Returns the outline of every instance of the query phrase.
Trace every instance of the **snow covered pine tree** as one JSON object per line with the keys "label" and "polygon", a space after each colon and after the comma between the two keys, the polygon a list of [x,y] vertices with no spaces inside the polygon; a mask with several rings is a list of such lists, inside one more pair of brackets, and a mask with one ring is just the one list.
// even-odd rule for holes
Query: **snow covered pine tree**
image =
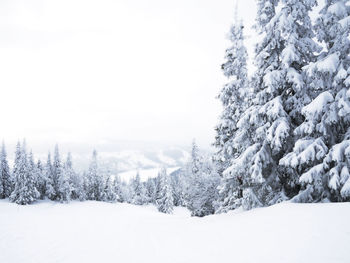
{"label": "snow covered pine tree", "polygon": [[55,184],[55,191],[57,196],[56,198],[61,202],[69,202],[71,197],[71,187],[69,178],[67,173],[64,171],[59,152],[58,145],[56,145],[55,148],[54,156],[53,169],[53,178],[57,178],[54,180]]}
{"label": "snow covered pine tree", "polygon": [[51,200],[56,200],[56,193],[54,185],[55,184],[53,174],[53,169],[51,160],[51,156],[50,152],[48,153],[47,162],[45,168],[46,186],[46,196]]}
{"label": "snow covered pine tree", "polygon": [[293,131],[298,138],[292,151],[281,160],[280,164],[289,168],[295,174],[300,175],[301,191],[293,200],[297,202],[308,202],[324,200],[331,201],[350,201],[350,176],[349,172],[350,156],[350,91],[350,43],[349,39],[350,25],[350,1],[338,0],[327,0],[325,5],[321,10],[314,26],[317,38],[325,46],[324,50],[318,57],[316,62],[312,62],[304,68],[307,74],[308,88],[313,96],[311,102],[302,108],[302,113],[305,118],[304,122]]}
{"label": "snow covered pine tree", "polygon": [[89,169],[87,175],[87,195],[89,200],[103,201],[104,183],[103,177],[99,171],[98,167],[97,152],[98,151],[94,150],[92,156]]}
{"label": "snow covered pine tree", "polygon": [[136,177],[132,179],[130,185],[132,196],[131,203],[137,205],[143,205],[147,203],[146,189],[141,181],[139,172],[137,172]]}
{"label": "snow covered pine tree", "polygon": [[167,173],[165,168],[162,168],[160,174],[160,189],[159,194],[157,198],[156,204],[158,209],[160,212],[169,214],[173,212],[173,198],[172,193],[171,184],[169,176]]}
{"label": "snow covered pine tree", "polygon": [[10,171],[7,159],[7,155],[4,142],[3,141],[0,156],[0,198],[6,198],[10,197],[12,190],[12,180]]}
{"label": "snow covered pine tree", "polygon": [[[223,203],[221,210],[227,210],[235,207],[241,203],[244,209],[248,209],[263,205],[270,205],[293,196],[296,192],[295,185],[297,178],[292,176],[279,164],[279,160],[286,154],[291,151],[290,146],[293,142],[292,132],[296,126],[300,125],[303,120],[301,113],[301,107],[310,101],[310,96],[304,82],[302,68],[314,60],[314,53],[320,49],[313,40],[314,34],[312,30],[309,13],[317,1],[309,0],[305,1],[283,0],[258,0],[257,30],[262,36],[262,40],[256,47],[256,55],[255,62],[257,69],[250,84],[254,92],[249,107],[244,112],[237,123],[238,131],[235,140],[238,154],[231,161],[231,166],[225,170],[224,177],[240,179],[239,185],[243,191],[242,196],[229,202]],[[276,13],[278,3],[280,7]]]}
{"label": "snow covered pine tree", "polygon": [[225,84],[219,95],[222,104],[224,109],[220,118],[220,122],[216,129],[216,141],[214,145],[218,148],[215,158],[217,160],[222,179],[219,189],[220,193],[220,198],[218,212],[221,212],[233,209],[240,205],[239,201],[242,196],[242,190],[240,186],[242,182],[240,175],[235,175],[223,172],[230,166],[233,159],[240,154],[243,147],[242,141],[244,141],[246,136],[238,126],[238,122],[242,114],[248,106],[248,90],[247,61],[247,51],[244,45],[244,38],[242,21],[238,21],[236,8],[235,23],[231,28],[229,38],[233,45],[226,51],[226,62],[222,65],[222,69],[229,82]]}
{"label": "snow covered pine tree", "polygon": [[14,169],[13,174],[14,172],[14,189],[10,197],[11,201],[21,205],[24,205],[32,203],[37,200],[40,195],[36,188],[36,184],[32,167],[29,166],[26,150],[26,146],[24,141],[22,147],[18,141],[16,149]]}

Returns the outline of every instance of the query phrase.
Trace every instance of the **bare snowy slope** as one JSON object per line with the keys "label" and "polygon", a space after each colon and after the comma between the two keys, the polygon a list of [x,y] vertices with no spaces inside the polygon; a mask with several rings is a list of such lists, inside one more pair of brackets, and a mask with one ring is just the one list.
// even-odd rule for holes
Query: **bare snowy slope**
{"label": "bare snowy slope", "polygon": [[124,204],[116,204],[89,202],[64,204],[49,202],[42,202],[28,206],[20,206],[1,200],[0,205],[0,262],[12,263],[91,262],[115,262],[190,263],[202,262],[269,263],[323,263],[350,262],[350,203],[326,204],[297,204],[285,203],[268,208],[262,208],[247,212],[234,212],[202,218],[191,218],[185,209],[176,209],[174,215],[159,214],[154,207],[141,207]]}

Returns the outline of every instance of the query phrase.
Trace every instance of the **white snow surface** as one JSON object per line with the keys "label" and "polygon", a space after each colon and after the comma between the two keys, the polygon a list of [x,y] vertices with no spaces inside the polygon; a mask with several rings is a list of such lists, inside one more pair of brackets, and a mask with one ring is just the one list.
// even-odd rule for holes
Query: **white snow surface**
{"label": "white snow surface", "polygon": [[160,213],[152,206],[136,206],[125,204],[114,204],[98,202],[75,202],[64,204],[45,201],[26,206],[20,206],[1,199],[0,204],[0,262],[13,263],[65,263],[88,262],[163,263],[225,262],[246,263],[296,263],[330,263],[350,263],[350,240],[350,203],[335,203],[305,204],[283,203],[267,208],[261,208],[246,212],[238,211],[201,218],[190,217],[188,211],[182,208],[177,208],[172,216]]}

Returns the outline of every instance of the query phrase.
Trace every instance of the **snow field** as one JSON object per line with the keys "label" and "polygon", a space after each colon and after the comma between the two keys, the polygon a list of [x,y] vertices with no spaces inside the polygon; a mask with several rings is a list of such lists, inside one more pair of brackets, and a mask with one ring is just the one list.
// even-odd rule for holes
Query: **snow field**
{"label": "snow field", "polygon": [[350,203],[314,204],[304,204],[284,203],[267,208],[261,208],[246,212],[237,211],[200,218],[191,217],[185,208],[176,208],[173,215],[159,213],[154,206],[136,206],[118,203],[114,204],[90,201],[66,204],[44,201],[29,206],[20,206],[3,199],[0,203],[0,262],[13,263],[34,263],[113,262],[192,263],[197,262],[274,263],[292,262],[303,263],[350,262]]}

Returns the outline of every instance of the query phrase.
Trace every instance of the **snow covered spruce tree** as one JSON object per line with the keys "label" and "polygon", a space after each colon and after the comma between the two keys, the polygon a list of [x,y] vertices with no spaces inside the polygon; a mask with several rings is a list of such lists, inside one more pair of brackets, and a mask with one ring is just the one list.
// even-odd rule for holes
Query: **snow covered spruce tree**
{"label": "snow covered spruce tree", "polygon": [[165,168],[162,168],[160,172],[160,182],[159,187],[160,187],[156,202],[156,205],[159,212],[165,213],[169,214],[173,212],[173,199],[171,186],[171,182],[168,174],[167,173]]}
{"label": "snow covered spruce tree", "polygon": [[45,169],[42,164],[40,160],[38,160],[35,166],[35,170],[36,176],[35,174],[36,180],[36,187],[40,195],[39,197],[40,199],[44,199],[46,192],[46,180]]}
{"label": "snow covered spruce tree", "polygon": [[[132,202],[132,192],[131,185],[127,183],[124,181],[119,181],[120,183],[118,188],[120,189],[121,193],[120,197],[121,202],[125,202],[131,204]],[[117,190],[116,191],[117,193]]]}
{"label": "snow covered spruce tree", "polygon": [[189,209],[192,197],[193,188],[192,183],[195,179],[200,177],[199,176],[200,171],[202,162],[201,157],[199,153],[199,149],[195,141],[193,139],[191,151],[191,155],[190,159],[185,165],[182,176],[183,184],[183,193],[184,205]]}
{"label": "snow covered spruce tree", "polygon": [[125,186],[118,175],[114,177],[113,184],[114,192],[116,195],[116,201],[122,203],[127,201],[127,198],[125,192]]}
{"label": "snow covered spruce tree", "polygon": [[108,202],[116,202],[117,200],[117,196],[115,192],[115,188],[113,183],[112,180],[111,176],[108,176],[106,181],[103,196],[103,201]]}
{"label": "snow covered spruce tree", "polygon": [[60,201],[61,202],[69,202],[71,197],[71,190],[70,181],[68,176],[64,171],[59,152],[58,144],[57,146],[56,144],[54,154],[54,159],[52,167],[54,182],[54,186],[56,194],[56,199]]}
{"label": "snow covered spruce tree", "polygon": [[[310,94],[305,85],[302,68],[314,60],[314,52],[320,49],[312,39],[314,35],[312,30],[309,13],[317,1],[309,0],[302,1],[288,0],[259,0],[258,5],[257,29],[262,36],[262,40],[256,47],[256,55],[255,62],[257,69],[251,83],[254,93],[250,106],[242,115],[237,124],[239,131],[235,142],[239,150],[237,156],[231,161],[231,165],[224,173],[226,178],[234,178],[242,191],[233,194],[239,198],[221,204],[221,210],[226,210],[241,204],[246,209],[258,206],[273,204],[292,196],[297,192],[297,177],[289,174],[284,168],[279,166],[279,160],[291,150],[290,146],[293,142],[292,130],[302,122],[301,107],[310,101]],[[276,13],[276,6],[280,1],[280,11]]]}
{"label": "snow covered spruce tree", "polygon": [[222,176],[222,181],[220,185],[220,211],[233,209],[237,206],[236,202],[242,194],[242,191],[239,187],[241,181],[238,176],[233,176],[229,173],[221,174],[231,165],[231,161],[241,153],[242,144],[238,139],[244,140],[247,135],[238,127],[238,122],[243,112],[247,109],[249,101],[248,90],[247,61],[247,51],[244,45],[244,38],[242,21],[238,21],[236,8],[235,22],[230,31],[230,39],[232,46],[226,50],[226,61],[222,66],[224,74],[228,79],[228,83],[226,83],[220,93],[219,98],[223,106],[223,111],[220,117],[220,122],[216,129],[216,138],[215,145],[218,149],[215,158],[218,163],[219,171]]}
{"label": "snow covered spruce tree", "polygon": [[3,141],[0,156],[0,198],[8,198],[11,194],[12,190],[12,180],[8,163],[7,159],[7,155],[4,142]]}
{"label": "snow covered spruce tree", "polygon": [[247,107],[247,85],[248,81],[247,70],[247,51],[244,45],[244,38],[242,21],[238,21],[236,14],[235,22],[230,31],[229,38],[232,44],[230,48],[227,49],[225,57],[226,61],[222,66],[223,73],[228,79],[228,83],[225,84],[218,97],[222,103],[223,111],[220,117],[220,122],[216,127],[216,132],[215,145],[218,149],[215,157],[220,164],[220,167],[223,172],[230,164],[230,160],[236,155],[237,151],[233,146],[234,141],[238,128],[237,123],[242,113]]}
{"label": "snow covered spruce tree", "polygon": [[319,201],[323,199],[334,201],[350,201],[350,195],[350,154],[350,91],[350,43],[349,39],[350,25],[350,1],[338,0],[327,0],[316,21],[315,30],[318,40],[324,44],[325,49],[318,57],[316,62],[312,62],[304,68],[308,77],[308,86],[313,95],[312,100],[309,104],[303,107],[301,112],[305,119],[303,123],[295,129],[295,134],[298,138],[293,151],[281,160],[280,164],[290,169],[294,174],[301,175],[299,179],[302,186],[300,193],[292,200],[299,202]]}
{"label": "snow covered spruce tree", "polygon": [[147,182],[149,182],[151,190],[149,190],[147,185],[146,183],[146,188],[147,196],[151,202],[152,203],[156,205],[156,202],[160,192],[161,171],[161,168],[158,173],[157,177],[151,178],[149,178]]}
{"label": "snow covered spruce tree", "polygon": [[183,172],[184,184],[185,202],[186,206],[191,212],[191,216],[200,216],[200,217],[215,213],[215,207],[216,201],[218,197],[218,192],[217,190],[220,178],[211,160],[211,157],[205,157],[200,154],[197,146],[194,141],[192,148],[191,158]]}
{"label": "snow covered spruce tree", "polygon": [[147,201],[149,203],[155,204],[156,200],[156,185],[155,178],[148,178],[146,182],[145,181],[145,186]]}
{"label": "snow covered spruce tree", "polygon": [[34,183],[34,185],[38,193],[37,198],[40,198],[40,193],[38,189],[38,182],[39,172],[36,165],[34,161],[34,157],[32,152],[31,150],[28,156],[27,162],[27,170],[31,177]]}
{"label": "snow covered spruce tree", "polygon": [[139,172],[137,172],[136,177],[131,180],[130,186],[132,194],[132,198],[131,200],[132,204],[139,205],[143,205],[147,203],[148,202],[146,194],[146,190],[142,182],[141,183]]}
{"label": "snow covered spruce tree", "polygon": [[64,167],[63,167],[66,178],[68,178],[71,189],[71,199],[75,200],[79,200],[81,201],[85,200],[84,184],[82,176],[78,173],[75,172],[73,168],[72,156],[70,152],[68,152],[66,162],[64,163]]}
{"label": "snow covered spruce tree", "polygon": [[[20,181],[19,180],[17,177],[21,176],[21,171],[22,173],[24,169],[23,168],[21,152],[21,147],[20,142],[17,142],[15,153],[15,156],[13,168],[13,187],[14,189],[16,184],[19,184]],[[12,202],[11,197],[11,196],[10,195],[10,199]],[[14,190],[13,188],[13,191],[11,193],[12,196],[12,194]],[[22,168],[22,172],[21,170]]]}
{"label": "snow covered spruce tree", "polygon": [[29,163],[26,151],[26,146],[24,141],[22,148],[19,142],[16,147],[15,160],[13,172],[14,176],[14,189],[10,197],[10,201],[14,202],[21,205],[24,205],[32,203],[37,200],[40,195],[36,188],[36,184],[32,164],[32,157]]}
{"label": "snow covered spruce tree", "polygon": [[183,169],[179,169],[179,170],[173,172],[170,177],[171,181],[172,190],[173,192],[174,206],[185,206],[185,202],[184,183],[184,174]]}
{"label": "snow covered spruce tree", "polygon": [[83,171],[81,175],[83,186],[84,199],[81,201],[85,200],[89,200],[90,196],[90,179],[88,175],[88,172],[87,171]]}
{"label": "snow covered spruce tree", "polygon": [[92,155],[92,159],[90,163],[89,169],[87,175],[87,196],[89,200],[103,201],[104,183],[103,175],[100,173],[98,167],[97,152],[98,151],[94,150]]}
{"label": "snow covered spruce tree", "polygon": [[55,187],[55,183],[53,171],[53,168],[51,160],[51,155],[49,151],[45,168],[46,186],[46,196],[51,200],[56,200],[57,193],[56,192]]}

